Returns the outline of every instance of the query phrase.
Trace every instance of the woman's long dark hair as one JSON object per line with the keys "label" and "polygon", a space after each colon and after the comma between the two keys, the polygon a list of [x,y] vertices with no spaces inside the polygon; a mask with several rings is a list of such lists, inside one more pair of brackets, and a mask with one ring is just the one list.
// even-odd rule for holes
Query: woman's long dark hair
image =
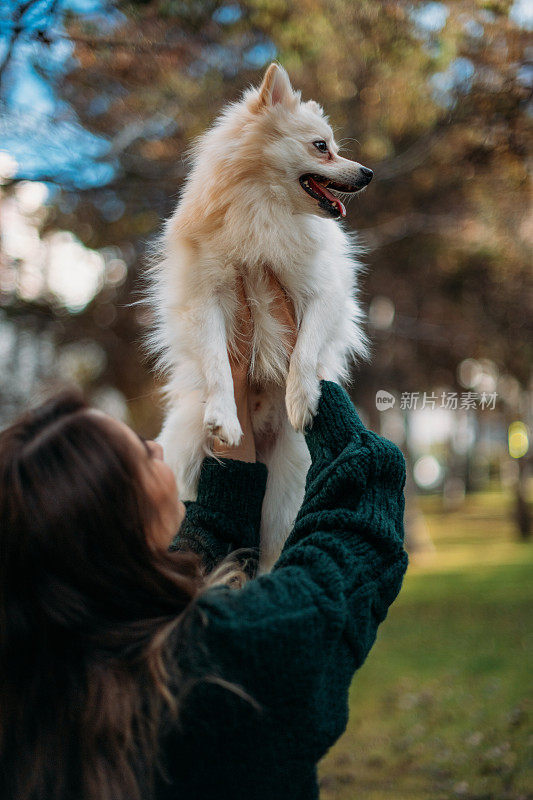
{"label": "woman's long dark hair", "polygon": [[144,490],[130,443],[101,416],[90,411],[81,397],[68,393],[39,407],[0,434],[0,796],[5,800],[142,800],[150,796],[157,759],[157,735],[166,709],[176,712],[176,699],[169,686],[173,681],[167,670],[169,639],[204,582],[197,556],[185,553],[167,553],[150,544],[147,536],[156,514]]}

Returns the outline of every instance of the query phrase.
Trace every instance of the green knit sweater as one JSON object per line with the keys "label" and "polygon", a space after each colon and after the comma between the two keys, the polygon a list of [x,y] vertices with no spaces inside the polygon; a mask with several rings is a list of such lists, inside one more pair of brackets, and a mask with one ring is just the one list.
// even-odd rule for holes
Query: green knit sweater
{"label": "green knit sweater", "polygon": [[[311,800],[318,797],[316,764],[345,730],[348,713],[348,691],[354,672],[362,665],[375,639],[377,628],[399,591],[407,563],[403,542],[403,511],[404,459],[396,446],[364,428],[343,388],[323,381],[318,413],[306,438],[312,461],[307,477],[305,497],[292,532],[272,573],[250,580],[241,590],[218,586],[207,590],[196,602],[179,644],[177,662],[187,680],[181,702],[180,724],[166,733],[162,745],[168,780],[157,785],[157,800]],[[235,548],[259,546],[259,526],[267,473],[265,465],[207,458],[202,466],[197,501],[188,505],[186,517],[172,548],[191,548],[201,554],[210,569]]]}

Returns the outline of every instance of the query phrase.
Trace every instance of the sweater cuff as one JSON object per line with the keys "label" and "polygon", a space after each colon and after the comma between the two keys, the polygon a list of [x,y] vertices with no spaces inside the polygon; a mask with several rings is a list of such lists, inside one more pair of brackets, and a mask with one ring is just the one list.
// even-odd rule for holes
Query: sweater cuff
{"label": "sweater cuff", "polygon": [[316,415],[311,428],[306,435],[306,439],[313,461],[315,455],[323,451],[327,452],[328,457],[335,457],[342,452],[349,443],[357,445],[362,443],[362,436],[366,431],[346,391],[336,383],[322,380],[321,385],[321,394]]}
{"label": "sweater cuff", "polygon": [[230,459],[220,459],[212,457],[206,457],[203,462],[200,474],[196,502],[202,506],[212,509],[229,517],[258,529],[260,524],[262,505],[264,497],[268,472],[266,465],[260,462],[247,462]]}

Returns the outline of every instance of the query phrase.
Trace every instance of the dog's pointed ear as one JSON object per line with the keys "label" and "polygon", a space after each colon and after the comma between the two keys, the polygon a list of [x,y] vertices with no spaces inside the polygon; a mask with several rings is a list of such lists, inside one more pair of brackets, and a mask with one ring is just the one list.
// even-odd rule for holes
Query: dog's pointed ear
{"label": "dog's pointed ear", "polygon": [[259,90],[258,105],[259,108],[273,106],[277,104],[281,104],[289,107],[293,107],[297,101],[297,97],[292,88],[288,74],[278,63],[271,63],[266,72]]}

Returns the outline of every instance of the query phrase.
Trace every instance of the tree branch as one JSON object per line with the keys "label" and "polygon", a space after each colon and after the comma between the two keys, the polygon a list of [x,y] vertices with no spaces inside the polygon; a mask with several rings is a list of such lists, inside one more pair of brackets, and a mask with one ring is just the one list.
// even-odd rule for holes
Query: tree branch
{"label": "tree branch", "polygon": [[26,0],[17,7],[14,12],[12,21],[13,25],[11,33],[3,59],[0,62],[0,85],[1,87],[2,77],[12,58],[16,42],[20,35],[24,33],[24,29],[22,26],[23,17],[30,8],[40,2],[40,0]]}

